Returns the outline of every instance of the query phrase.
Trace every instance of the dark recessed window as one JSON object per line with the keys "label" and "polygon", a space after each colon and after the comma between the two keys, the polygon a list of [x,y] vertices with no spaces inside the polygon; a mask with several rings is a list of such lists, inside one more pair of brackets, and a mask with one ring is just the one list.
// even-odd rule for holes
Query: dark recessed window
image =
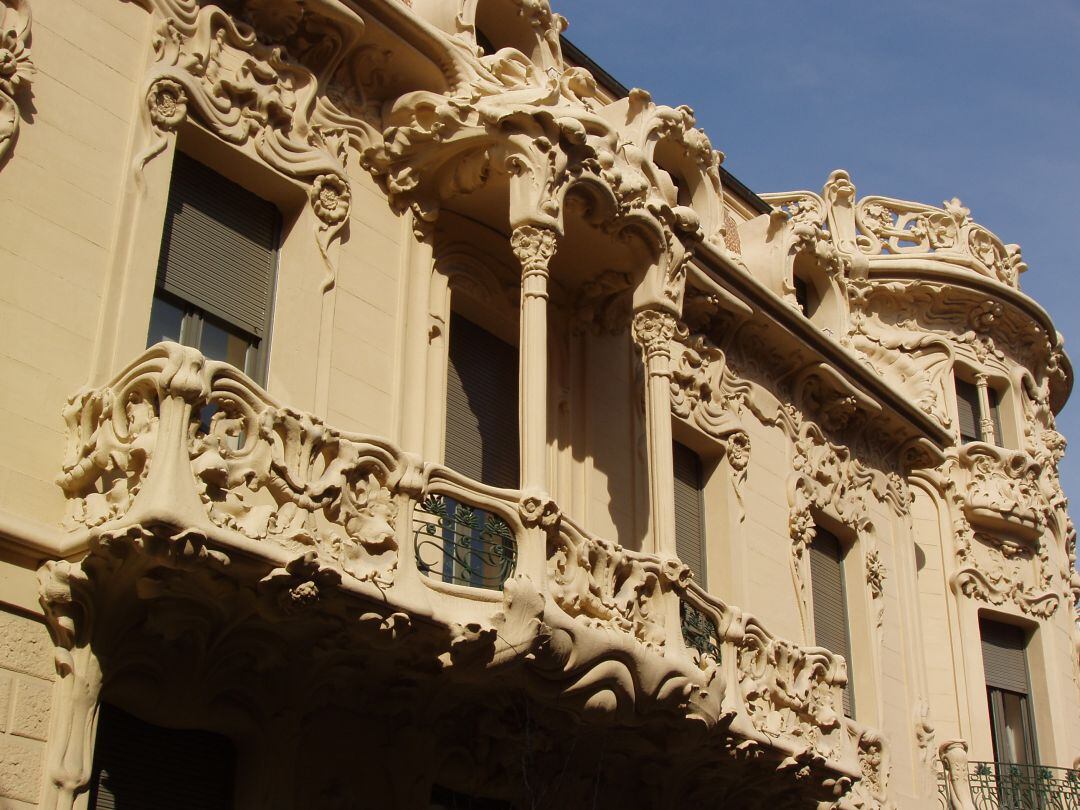
{"label": "dark recessed window", "polygon": [[182,153],[175,154],[147,346],[167,339],[195,347],[209,358],[229,362],[262,383],[265,360],[265,341],[268,333],[281,218],[276,207]]}

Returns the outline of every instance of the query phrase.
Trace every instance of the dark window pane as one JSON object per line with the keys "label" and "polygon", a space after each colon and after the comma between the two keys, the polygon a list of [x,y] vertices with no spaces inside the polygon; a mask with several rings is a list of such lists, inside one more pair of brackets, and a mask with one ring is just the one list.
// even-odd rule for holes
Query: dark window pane
{"label": "dark window pane", "polygon": [[229,363],[242,371],[246,370],[246,365],[248,350],[252,345],[248,337],[218,321],[207,318],[203,322],[199,349],[209,358]]}
{"label": "dark window pane", "polygon": [[108,704],[102,704],[94,753],[89,805],[92,810],[139,810],[144,807],[160,810],[227,810],[233,806],[235,750],[231,741],[221,735],[205,731],[170,729],[149,724]]}
{"label": "dark window pane", "polygon": [[170,341],[179,342],[181,338],[181,329],[185,311],[172,299],[159,294],[154,297],[151,311],[150,324],[147,340],[147,347],[162,341]]}

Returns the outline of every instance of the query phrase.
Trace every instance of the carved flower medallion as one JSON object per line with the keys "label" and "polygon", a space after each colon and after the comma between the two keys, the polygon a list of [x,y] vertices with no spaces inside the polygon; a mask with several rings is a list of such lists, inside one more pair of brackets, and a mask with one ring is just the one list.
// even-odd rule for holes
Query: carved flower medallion
{"label": "carved flower medallion", "polygon": [[347,182],[338,175],[330,174],[324,174],[317,177],[311,189],[311,197],[313,209],[320,220],[329,226],[335,225],[345,220],[348,214],[351,198],[351,194]]}
{"label": "carved flower medallion", "polygon": [[154,125],[161,129],[170,130],[174,128],[186,117],[188,100],[186,91],[180,83],[172,79],[162,78],[152,84],[147,95],[147,102],[151,119]]}
{"label": "carved flower medallion", "polygon": [[25,45],[16,28],[6,27],[0,35],[0,90],[10,95],[14,94],[22,82],[29,82],[35,71],[33,64],[30,58],[30,51]]}

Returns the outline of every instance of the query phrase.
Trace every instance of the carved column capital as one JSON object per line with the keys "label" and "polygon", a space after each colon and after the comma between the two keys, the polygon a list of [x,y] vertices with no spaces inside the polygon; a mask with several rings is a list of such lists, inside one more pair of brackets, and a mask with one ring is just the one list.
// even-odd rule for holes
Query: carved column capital
{"label": "carved column capital", "polygon": [[[552,229],[526,225],[515,227],[511,236],[511,247],[522,268],[522,285],[523,295],[528,296],[546,297],[546,287],[549,263],[555,252],[557,244],[557,233]],[[541,285],[528,283],[535,278],[543,281],[543,290],[532,289]]]}
{"label": "carved column capital", "polygon": [[655,310],[642,310],[635,314],[632,326],[634,340],[638,344],[642,351],[647,364],[654,358],[660,357],[670,359],[670,343],[675,331],[676,320],[674,316],[667,312]]}

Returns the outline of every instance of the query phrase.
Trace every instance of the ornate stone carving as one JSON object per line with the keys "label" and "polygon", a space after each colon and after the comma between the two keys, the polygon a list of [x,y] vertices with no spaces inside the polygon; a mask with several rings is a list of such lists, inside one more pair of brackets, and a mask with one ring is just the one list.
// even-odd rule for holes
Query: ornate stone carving
{"label": "ornate stone carving", "polygon": [[[366,149],[377,132],[359,116],[345,114],[326,93],[330,92],[342,105],[338,75],[324,66],[340,66],[343,73],[351,70],[359,52],[354,44],[364,28],[358,17],[347,35],[326,36],[337,23],[315,23],[316,15],[305,17],[304,26],[322,26],[322,51],[316,58],[299,27],[302,9],[248,3],[244,14],[258,27],[253,28],[218,7],[181,3],[161,9],[154,41],[155,61],[147,82],[146,107],[152,139],[137,161],[137,176],[146,163],[166,148],[167,138],[190,113],[221,139],[238,146],[249,146],[253,154],[277,172],[309,184],[309,199],[318,222],[316,236],[323,257],[347,221],[351,195],[345,167],[346,143]],[[297,47],[299,53],[318,67],[310,68],[283,47],[284,40]],[[356,83],[350,83],[354,93],[364,94]]]}
{"label": "ornate stone carving", "polygon": [[960,740],[950,740],[942,743],[939,749],[939,756],[945,771],[945,776],[948,782],[949,810],[973,810],[975,805],[971,793],[968,756],[968,747],[966,741]]}
{"label": "ornate stone carving", "polygon": [[644,310],[635,314],[632,325],[633,334],[635,341],[641,349],[648,367],[648,361],[655,357],[661,357],[670,358],[670,342],[675,333],[676,323],[675,317],[668,312],[653,310]]}
{"label": "ornate stone carving", "polygon": [[20,114],[19,99],[26,91],[35,74],[29,45],[32,16],[27,0],[4,0],[0,5],[0,162],[10,152],[18,135]]}
{"label": "ornate stone carving", "polygon": [[570,616],[583,618],[587,622],[628,632],[644,644],[659,647],[665,644],[665,617],[661,599],[663,578],[659,560],[630,553],[615,543],[589,536],[564,519],[558,532],[549,535],[547,571],[550,591],[555,602]]}
{"label": "ornate stone carving", "polygon": [[526,280],[533,275],[542,275],[546,281],[550,261],[555,252],[557,243],[557,234],[553,229],[528,226],[516,227],[511,236],[511,247],[522,268],[522,288],[526,286]]}
{"label": "ornate stone carving", "polygon": [[[789,480],[788,500],[790,507],[789,523],[792,537],[791,569],[796,590],[799,595],[800,615],[806,632],[810,626],[809,575],[809,562],[806,552],[815,535],[815,512],[822,513],[849,527],[855,536],[861,539],[873,529],[867,511],[870,498],[884,499],[888,481],[885,475],[852,458],[848,448],[830,443],[815,424],[807,422],[801,425],[794,447],[793,473]],[[873,548],[867,548],[867,574],[883,586],[884,572],[879,559],[871,566],[877,554]]]}
{"label": "ornate stone carving", "polygon": [[338,432],[309,415],[277,406],[228,364],[205,361],[197,352],[172,344],[158,344],[107,388],[79,393],[65,409],[69,437],[68,456],[60,483],[70,500],[69,520],[73,526],[97,527],[124,518],[145,487],[152,455],[171,461],[174,449],[185,456],[172,465],[157,464],[158,487],[194,492],[209,523],[297,555],[315,549],[336,563],[345,573],[360,580],[389,581],[397,565],[396,502],[387,482],[401,472],[400,457],[383,443]]}
{"label": "ornate stone carving", "polygon": [[757,729],[768,734],[777,734],[801,742],[822,757],[833,758],[840,756],[841,716],[839,709],[840,693],[847,680],[846,666],[843,659],[822,648],[802,648],[768,634],[754,618],[746,617],[741,639],[736,644],[739,685],[752,721]]}
{"label": "ornate stone carving", "polygon": [[951,578],[954,588],[964,595],[997,605],[1011,602],[1025,612],[1039,618],[1049,618],[1057,611],[1061,600],[1060,591],[1054,588],[1054,569],[1050,561],[1046,542],[1041,542],[1033,549],[1029,544],[973,531],[962,517],[954,524],[955,550],[958,568]]}

